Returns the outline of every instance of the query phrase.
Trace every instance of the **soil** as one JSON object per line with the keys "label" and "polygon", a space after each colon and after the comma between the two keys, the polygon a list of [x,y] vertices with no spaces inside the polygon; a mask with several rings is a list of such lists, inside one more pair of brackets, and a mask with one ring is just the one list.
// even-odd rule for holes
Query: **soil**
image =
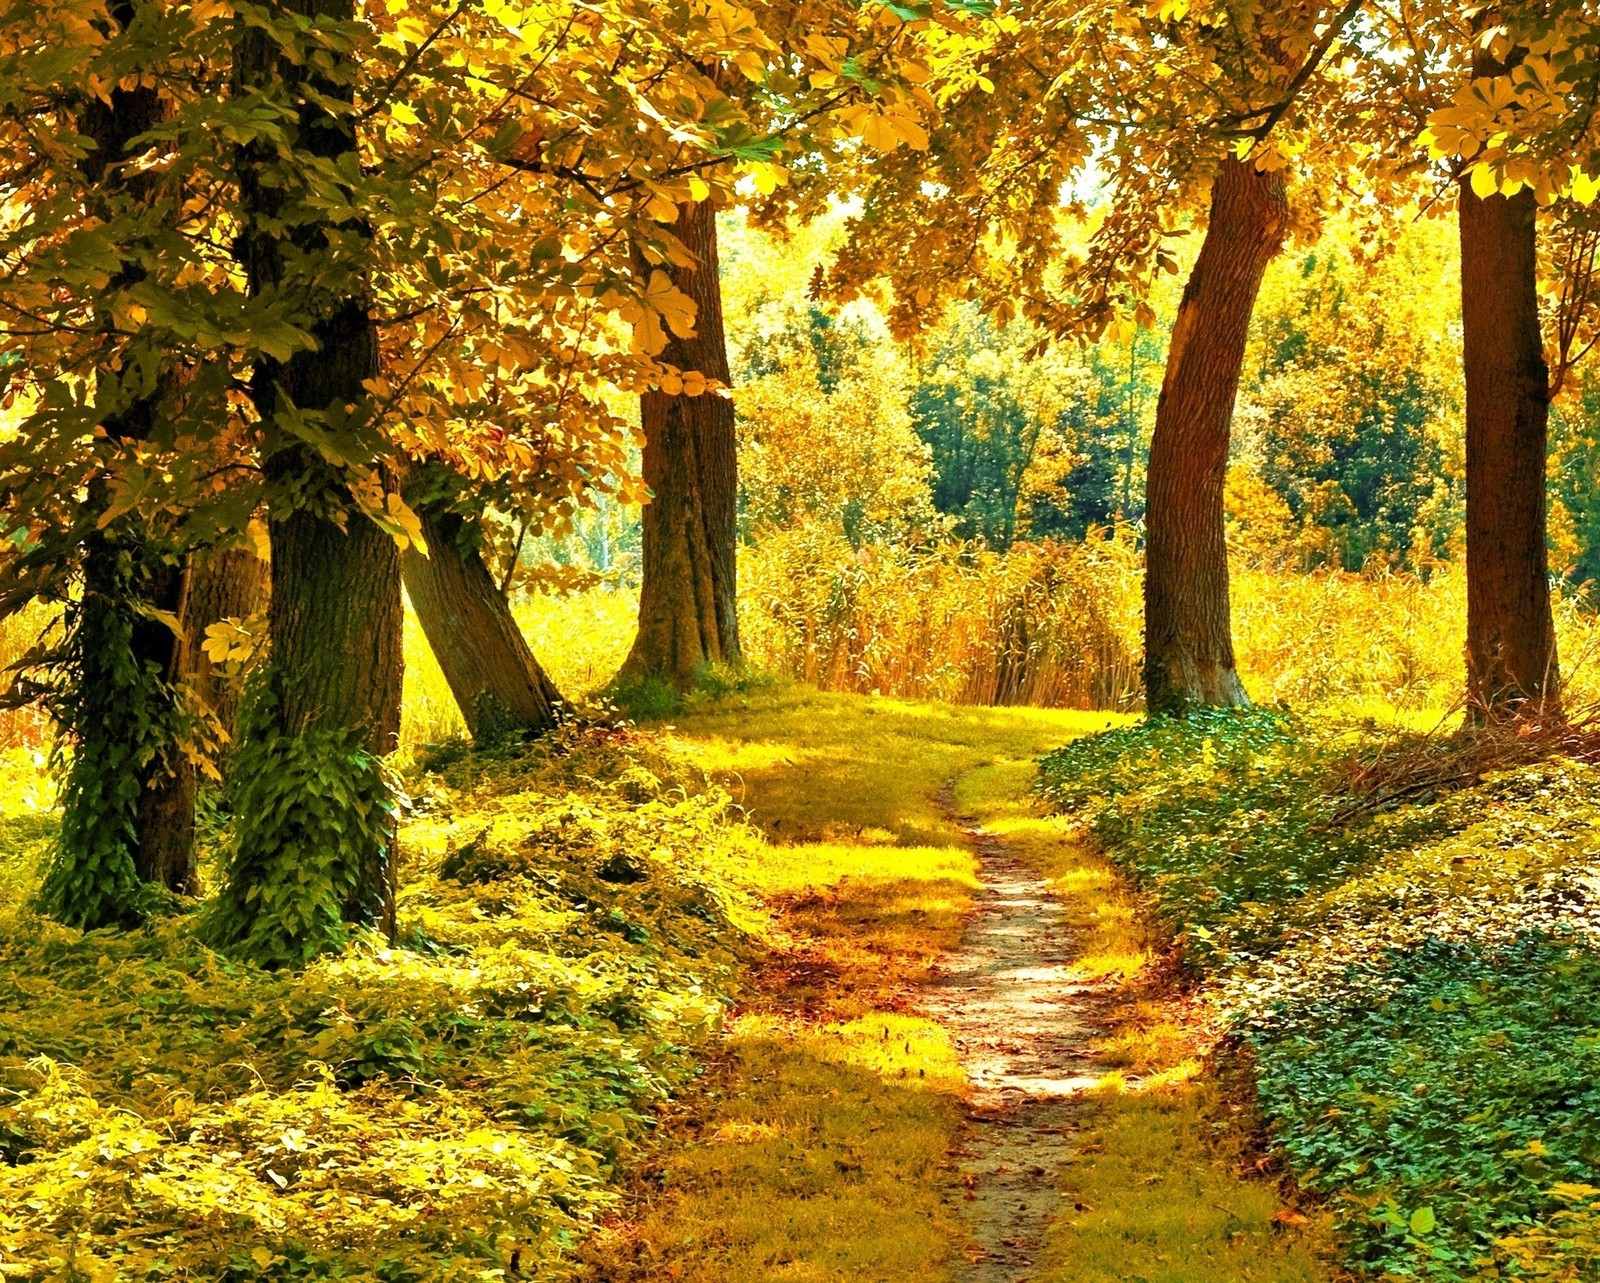
{"label": "soil", "polygon": [[[1076,1155],[1081,1095],[1105,1070],[1095,1061],[1096,1014],[1107,998],[1105,985],[1085,982],[1075,969],[1076,944],[1063,909],[1043,879],[985,829],[962,826],[977,855],[982,888],[959,946],[941,961],[935,980],[922,994],[921,1008],[951,1031],[970,1083],[967,1138],[956,1154],[965,1192],[961,1211],[970,1238],[968,1283],[1021,1283],[1032,1278],[1046,1228],[1062,1209],[1058,1173]],[[948,788],[940,800],[950,808]]]}

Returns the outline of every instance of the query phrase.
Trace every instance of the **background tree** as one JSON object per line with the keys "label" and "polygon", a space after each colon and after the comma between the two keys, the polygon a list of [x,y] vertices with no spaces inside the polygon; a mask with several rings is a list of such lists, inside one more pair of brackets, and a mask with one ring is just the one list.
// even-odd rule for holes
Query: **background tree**
{"label": "background tree", "polygon": [[[1449,104],[1432,110],[1426,137],[1433,157],[1451,160],[1457,179],[1462,261],[1463,346],[1466,384],[1468,596],[1467,682],[1470,705],[1486,720],[1560,713],[1560,679],[1549,593],[1546,476],[1551,377],[1540,310],[1538,210],[1569,201],[1591,202],[1599,185],[1588,175],[1600,166],[1600,145],[1592,105],[1599,79],[1600,25],[1590,13],[1508,4],[1481,9],[1463,26],[1436,25],[1437,41],[1455,49],[1458,85]],[[1557,326],[1556,360],[1565,369],[1576,332],[1568,312]]]}
{"label": "background tree", "polygon": [[1382,250],[1368,252],[1377,235],[1372,227],[1340,219],[1317,244],[1273,268],[1258,303],[1238,415],[1236,468],[1248,468],[1280,498],[1298,530],[1286,552],[1292,565],[1334,565],[1353,572],[1384,567],[1428,568],[1460,543],[1462,466],[1456,251],[1443,220],[1427,219],[1385,231]]}

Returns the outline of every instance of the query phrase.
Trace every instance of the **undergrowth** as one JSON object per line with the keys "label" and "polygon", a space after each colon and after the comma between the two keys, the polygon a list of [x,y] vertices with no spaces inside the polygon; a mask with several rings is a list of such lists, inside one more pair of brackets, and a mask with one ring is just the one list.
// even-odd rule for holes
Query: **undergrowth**
{"label": "undergrowth", "polygon": [[1490,1277],[1592,1280],[1600,1269],[1600,1138],[1600,771],[1560,758],[1489,773],[1475,783],[1377,810],[1352,807],[1347,784],[1384,745],[1376,730],[1251,709],[1164,719],[1078,741],[1043,760],[1041,788],[1132,874],[1182,939],[1208,999],[1252,1054],[1262,1113],[1297,1179],[1335,1202],[1350,1264],[1377,1277],[1450,1281]]}
{"label": "undergrowth", "polygon": [[[738,878],[756,839],[701,776],[646,737],[603,727],[570,727],[539,745],[484,756],[460,745],[433,753],[410,781],[412,811],[401,832],[400,945],[369,938],[297,972],[270,972],[205,947],[190,915],[155,919],[138,931],[80,933],[30,914],[12,894],[0,919],[0,1275],[17,1280],[324,1279],[383,1281],[565,1276],[568,1250],[615,1200],[613,1169],[651,1127],[659,1101],[698,1072],[694,1048],[719,1025],[743,949],[763,920]],[[35,874],[8,863],[8,891]]]}

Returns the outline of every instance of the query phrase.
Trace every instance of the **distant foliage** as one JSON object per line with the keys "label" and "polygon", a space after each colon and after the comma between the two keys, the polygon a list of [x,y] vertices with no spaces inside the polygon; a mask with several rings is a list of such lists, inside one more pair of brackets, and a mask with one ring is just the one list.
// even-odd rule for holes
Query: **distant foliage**
{"label": "distant foliage", "polygon": [[1573,392],[1555,403],[1551,418],[1551,527],[1554,568],[1576,587],[1585,588],[1591,604],[1600,602],[1595,590],[1600,587],[1600,376],[1589,370]]}
{"label": "distant foliage", "polygon": [[1374,261],[1363,258],[1357,229],[1347,227],[1296,258],[1279,263],[1270,275],[1257,310],[1247,380],[1240,397],[1238,458],[1283,500],[1294,528],[1279,549],[1304,567],[1427,569],[1446,553],[1463,524],[1459,340],[1453,330],[1457,307],[1449,227],[1427,222],[1403,233],[1391,253]]}
{"label": "distant foliage", "polygon": [[854,545],[915,539],[933,532],[939,524],[931,501],[929,452],[912,427],[906,407],[908,373],[904,360],[873,317],[846,313],[842,318],[813,307],[756,353],[737,394],[742,531],[747,540],[760,540],[770,532],[808,526],[841,534]]}
{"label": "distant foliage", "polygon": [[952,518],[957,534],[1004,550],[1016,539],[1083,538],[1091,527],[1108,525],[1140,510],[1133,479],[1141,477],[1148,444],[1144,417],[1153,413],[1159,382],[1159,338],[1150,332],[1136,338],[1134,354],[1108,341],[1083,350],[1048,342],[1042,331],[1018,320],[1002,328],[970,306],[955,306],[929,337],[909,403],[917,431],[932,451],[934,504]]}

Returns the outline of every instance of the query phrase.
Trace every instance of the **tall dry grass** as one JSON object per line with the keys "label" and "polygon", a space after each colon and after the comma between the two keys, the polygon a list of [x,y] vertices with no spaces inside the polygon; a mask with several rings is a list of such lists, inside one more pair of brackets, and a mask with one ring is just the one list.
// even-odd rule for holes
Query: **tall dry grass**
{"label": "tall dry grass", "polygon": [[1137,636],[1139,590],[1136,552],[1125,538],[1094,539],[1079,545],[1018,545],[1004,555],[965,544],[920,549],[876,546],[857,548],[826,532],[800,530],[773,535],[743,554],[740,565],[742,643],[749,663],[830,690],[880,693],[982,705],[1024,704],[1099,709],[1126,707],[1138,694],[1138,665],[1128,640]]}
{"label": "tall dry grass", "polygon": [[[631,647],[636,626],[637,592],[598,586],[588,591],[559,596],[537,595],[515,600],[512,611],[534,654],[565,696],[576,700],[604,687],[617,672]],[[408,602],[405,623],[405,670],[401,735],[403,748],[466,734],[466,725]]]}
{"label": "tall dry grass", "polygon": [[[1133,707],[1139,698],[1141,558],[1125,536],[1076,545],[1020,545],[1004,555],[969,547],[855,549],[839,537],[797,532],[770,538],[741,554],[741,626],[747,661],[753,668],[827,689],[987,705],[1021,704],[1101,709]],[[1241,674],[1254,700],[1308,710],[1428,721],[1458,704],[1464,680],[1465,585],[1463,568],[1448,565],[1425,581],[1403,573],[1369,577],[1334,571],[1303,572],[1243,567],[1233,570],[1233,629]],[[563,693],[577,700],[603,688],[618,670],[633,640],[637,592],[625,588],[601,587],[580,593],[519,599],[513,610],[530,644]],[[463,720],[419,627],[407,609],[402,744],[409,746],[466,732]],[[1600,707],[1600,617],[1572,598],[1558,598],[1556,616],[1565,686],[1572,706]],[[0,775],[37,776],[54,731],[41,709],[0,709]],[[34,644],[51,619],[49,609],[36,606],[0,623],[0,669],[12,663]],[[45,794],[30,782],[26,806],[32,810]]]}
{"label": "tall dry grass", "polygon": [[[1287,704],[1300,709],[1355,713],[1440,714],[1458,704],[1464,689],[1466,601],[1465,568],[1450,564],[1424,580],[1404,573],[1371,577],[1335,571],[1308,573],[1244,569],[1233,574],[1233,615],[1239,666],[1247,689],[1258,702]],[[1584,707],[1600,700],[1600,618],[1573,598],[1557,596],[1554,613],[1568,701]]]}

